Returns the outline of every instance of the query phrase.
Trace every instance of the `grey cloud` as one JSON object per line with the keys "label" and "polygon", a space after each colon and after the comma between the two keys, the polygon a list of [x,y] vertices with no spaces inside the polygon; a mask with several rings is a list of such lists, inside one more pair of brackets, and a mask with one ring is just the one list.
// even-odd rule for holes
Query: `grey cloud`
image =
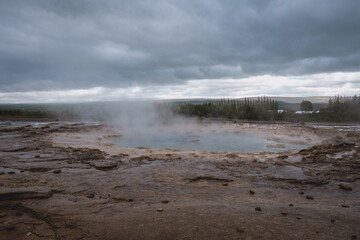
{"label": "grey cloud", "polygon": [[325,72],[348,71],[360,71],[360,32],[358,31],[360,2],[351,0],[337,1],[329,0],[309,1],[262,0],[164,1],[136,0],[132,1],[58,0],[13,0],[0,2],[0,92],[38,90],[88,88],[96,86],[117,87],[160,84],[178,84],[186,80],[197,79],[240,78],[266,74],[275,75],[300,75]]}

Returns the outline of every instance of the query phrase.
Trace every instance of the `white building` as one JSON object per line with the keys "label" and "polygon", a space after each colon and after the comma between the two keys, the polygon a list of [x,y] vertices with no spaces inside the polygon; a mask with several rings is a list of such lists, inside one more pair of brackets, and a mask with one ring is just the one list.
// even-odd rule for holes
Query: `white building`
{"label": "white building", "polygon": [[314,111],[296,111],[295,114],[310,114],[314,113]]}

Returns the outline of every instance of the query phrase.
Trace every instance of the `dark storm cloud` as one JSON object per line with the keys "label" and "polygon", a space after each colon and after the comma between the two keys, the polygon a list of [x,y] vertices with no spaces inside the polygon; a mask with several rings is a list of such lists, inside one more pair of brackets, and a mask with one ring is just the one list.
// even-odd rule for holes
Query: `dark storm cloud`
{"label": "dark storm cloud", "polygon": [[302,75],[315,73],[360,71],[360,33],[359,29],[360,15],[360,1],[350,0],[337,1],[331,0],[300,0],[256,1],[252,0],[174,1],[135,0],[131,1],[59,0],[11,0],[0,2],[0,92],[57,89],[89,88],[97,86],[120,87],[143,85],[180,83],[186,80],[200,79],[240,78],[266,74],[275,75]]}

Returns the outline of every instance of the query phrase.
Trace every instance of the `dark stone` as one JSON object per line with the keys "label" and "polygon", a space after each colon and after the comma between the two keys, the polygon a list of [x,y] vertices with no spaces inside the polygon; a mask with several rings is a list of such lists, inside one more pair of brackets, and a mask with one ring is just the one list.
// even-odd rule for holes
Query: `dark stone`
{"label": "dark stone", "polygon": [[339,184],[339,188],[347,191],[352,191],[352,187],[350,185],[346,184]]}
{"label": "dark stone", "polygon": [[0,187],[0,201],[19,200],[29,199],[33,199],[37,198],[38,199],[51,197],[53,193],[51,189],[44,187],[32,187],[12,188]]}
{"label": "dark stone", "polygon": [[94,198],[95,197],[94,193],[90,193],[86,196],[89,198]]}
{"label": "dark stone", "polygon": [[255,207],[255,211],[262,211],[261,207],[257,207],[259,206]]}
{"label": "dark stone", "polygon": [[234,181],[231,179],[227,179],[221,178],[210,176],[198,176],[193,178],[189,178],[183,179],[190,182],[207,181],[215,181],[227,183]]}
{"label": "dark stone", "polygon": [[118,196],[113,197],[114,200],[124,202],[133,202],[134,200],[133,198],[125,197],[120,195],[116,195]]}
{"label": "dark stone", "polygon": [[238,232],[242,233],[246,232],[245,231],[243,228],[239,227],[237,229]]}
{"label": "dark stone", "polygon": [[54,170],[53,173],[56,174],[60,174],[62,172],[59,168],[59,170]]}
{"label": "dark stone", "polygon": [[161,203],[167,204],[168,202],[169,204],[169,200],[162,200]]}
{"label": "dark stone", "polygon": [[249,193],[252,195],[256,194],[255,193],[254,191],[250,190],[249,189]]}
{"label": "dark stone", "polygon": [[314,197],[309,195],[308,196],[307,194],[306,199],[313,200],[314,200]]}
{"label": "dark stone", "polygon": [[108,162],[103,161],[99,162],[96,162],[93,166],[98,170],[107,171],[115,169],[118,167],[118,163],[114,162]]}
{"label": "dark stone", "polygon": [[5,228],[6,230],[10,232],[11,231],[15,231],[16,227],[15,229],[15,226],[9,226]]}

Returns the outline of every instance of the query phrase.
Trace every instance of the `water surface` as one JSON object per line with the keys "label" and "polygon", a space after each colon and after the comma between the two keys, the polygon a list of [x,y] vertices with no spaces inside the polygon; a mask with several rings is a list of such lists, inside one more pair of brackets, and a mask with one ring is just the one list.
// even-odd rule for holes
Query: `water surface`
{"label": "water surface", "polygon": [[[277,144],[279,142],[269,141],[261,137],[241,134],[229,133],[219,133],[205,132],[190,134],[192,133],[179,133],[163,131],[153,133],[125,135],[111,140],[115,145],[123,147],[146,147],[158,149],[168,148],[171,149],[190,149],[210,151],[229,152],[250,152],[273,151],[282,151],[288,149],[300,149],[305,148],[309,145],[297,144],[291,144],[287,143]],[[271,149],[267,148],[268,145],[272,145]],[[283,145],[280,147],[273,147],[277,145]]]}

